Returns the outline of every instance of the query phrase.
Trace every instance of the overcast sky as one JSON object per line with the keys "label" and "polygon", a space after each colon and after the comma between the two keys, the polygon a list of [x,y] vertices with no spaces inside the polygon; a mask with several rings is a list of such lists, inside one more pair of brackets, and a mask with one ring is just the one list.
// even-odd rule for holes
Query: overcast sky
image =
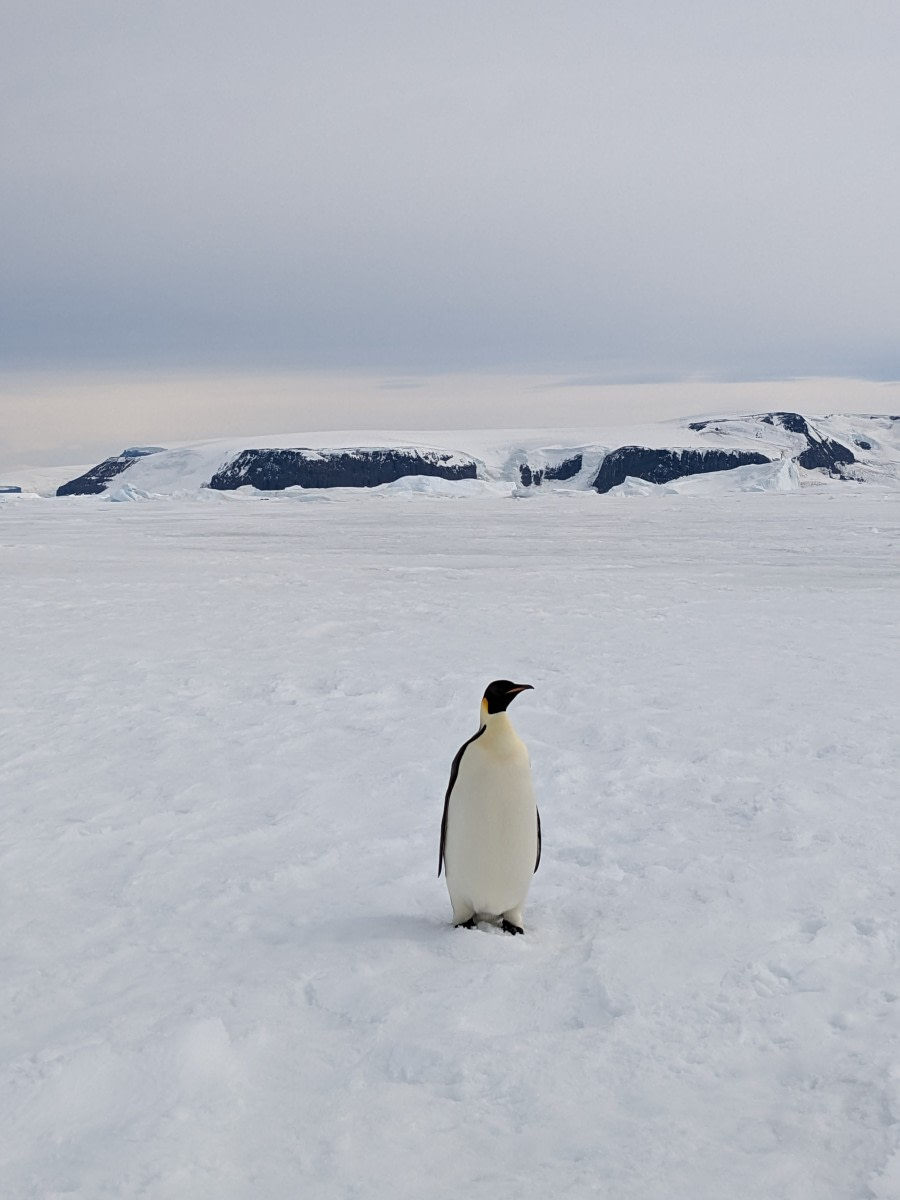
{"label": "overcast sky", "polygon": [[453,372],[560,373],[611,382],[707,378],[742,381],[814,376],[900,379],[900,5],[894,0],[403,0],[6,0],[1,44],[0,369],[25,380],[29,372],[366,372],[424,376]]}

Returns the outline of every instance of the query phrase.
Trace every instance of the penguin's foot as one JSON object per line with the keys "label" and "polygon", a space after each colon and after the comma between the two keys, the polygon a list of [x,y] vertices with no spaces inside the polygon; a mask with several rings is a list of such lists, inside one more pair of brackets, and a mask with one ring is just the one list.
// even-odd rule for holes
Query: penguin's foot
{"label": "penguin's foot", "polygon": [[475,916],[474,915],[467,920],[459,923],[455,927],[457,928],[474,929],[476,926]]}
{"label": "penguin's foot", "polygon": [[520,926],[513,923],[504,917],[501,923],[501,927],[503,931],[512,935],[520,934],[524,934],[524,929]]}

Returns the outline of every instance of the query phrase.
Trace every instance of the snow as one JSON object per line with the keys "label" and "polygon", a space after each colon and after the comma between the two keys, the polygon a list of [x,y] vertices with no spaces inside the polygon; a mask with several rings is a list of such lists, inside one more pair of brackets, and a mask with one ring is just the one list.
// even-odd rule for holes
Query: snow
{"label": "snow", "polygon": [[[478,488],[460,505],[409,482],[363,494],[209,494],[157,503],[105,503],[95,497],[0,504],[2,708],[0,891],[4,923],[0,970],[0,1178],[15,1200],[218,1200],[611,1197],[621,1200],[838,1200],[897,1197],[900,1178],[900,992],[897,875],[900,696],[900,492],[848,484],[801,490],[655,496],[655,504],[571,491],[530,495],[525,505]],[[481,690],[495,676],[534,684],[509,711],[531,753],[544,833],[543,859],[528,900],[525,937],[452,929],[444,881],[436,879],[439,821],[450,760],[476,726]]]}
{"label": "snow", "polygon": [[0,467],[0,482],[21,486],[25,495],[54,495],[58,487],[70,480],[79,476],[89,469],[89,465],[71,466],[37,466],[15,464]]}
{"label": "snow", "polygon": [[394,499],[421,496],[467,499],[486,496],[508,496],[517,491],[517,485],[510,482],[475,479],[447,480],[439,477],[423,476],[407,476],[388,484],[381,485],[371,490],[377,494]]}

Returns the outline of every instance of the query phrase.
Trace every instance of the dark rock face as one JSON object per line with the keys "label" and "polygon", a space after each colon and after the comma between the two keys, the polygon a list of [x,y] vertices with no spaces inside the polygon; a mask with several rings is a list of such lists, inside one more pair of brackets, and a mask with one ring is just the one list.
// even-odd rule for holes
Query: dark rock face
{"label": "dark rock face", "polygon": [[558,464],[546,467],[545,474],[545,478],[563,481],[573,477],[581,471],[583,466],[583,457],[580,453],[563,460]]}
{"label": "dark rock face", "polygon": [[[804,417],[800,414],[787,412],[772,412],[753,418],[771,426],[777,426],[785,428],[789,432],[808,436],[810,432],[808,425]],[[712,432],[721,432],[719,426],[730,418],[721,418],[692,422],[687,427],[694,431],[699,432],[708,430]],[[749,419],[736,417],[730,419]]]}
{"label": "dark rock face", "polygon": [[856,459],[852,452],[845,446],[829,438],[822,437],[800,414],[777,412],[764,415],[761,419],[765,423],[775,426],[780,426],[790,432],[806,436],[807,448],[794,458],[801,467],[808,469],[825,469],[839,476],[841,465],[854,463]]}
{"label": "dark rock face", "polygon": [[[789,412],[773,412],[756,417],[760,422],[775,427],[780,427],[791,433],[803,436],[807,442],[807,448],[793,457],[797,464],[807,469],[826,469],[834,475],[841,475],[841,467],[856,462],[855,457],[850,449],[834,440],[820,435],[801,414]],[[718,432],[718,420],[693,422],[688,427],[697,432],[707,431]]]}
{"label": "dark rock face", "polygon": [[638,446],[623,446],[612,451],[604,458],[599,471],[591,486],[599,493],[606,493],[630,476],[661,484],[688,475],[730,470],[745,465],[770,463],[770,459],[762,454],[738,450],[694,449],[654,449]]}
{"label": "dark rock face", "polygon": [[583,456],[579,453],[563,460],[557,464],[534,469],[527,463],[521,465],[519,469],[521,482],[525,487],[541,485],[543,479],[564,481],[573,477],[581,471],[583,466]]}
{"label": "dark rock face", "polygon": [[97,494],[104,491],[110,480],[114,478],[133,465],[135,461],[151,454],[162,452],[165,448],[161,447],[131,447],[124,450],[120,455],[108,458],[81,476],[64,484],[57,489],[56,496]]}
{"label": "dark rock face", "polygon": [[389,449],[364,449],[348,451],[316,451],[305,449],[261,449],[245,450],[213,476],[208,486],[216,490],[232,490],[248,485],[268,491],[298,486],[309,488],[354,487],[370,488],[408,476],[424,475],[451,480],[474,479],[478,475],[475,462],[454,463],[454,455]]}
{"label": "dark rock face", "polygon": [[55,491],[58,497],[73,495],[84,495],[97,494],[105,490],[110,480],[114,478],[133,465],[137,458],[119,455],[105,460],[81,476],[62,485]]}
{"label": "dark rock face", "polygon": [[832,439],[820,437],[811,432],[808,439],[810,444],[806,450],[796,457],[796,462],[802,467],[809,469],[825,469],[836,475],[841,475],[840,467],[844,464],[853,464],[856,460],[854,454],[846,447]]}
{"label": "dark rock face", "polygon": [[763,415],[761,419],[763,423],[784,428],[789,432],[810,436],[810,430],[806,419],[800,414],[788,412],[777,412]]}

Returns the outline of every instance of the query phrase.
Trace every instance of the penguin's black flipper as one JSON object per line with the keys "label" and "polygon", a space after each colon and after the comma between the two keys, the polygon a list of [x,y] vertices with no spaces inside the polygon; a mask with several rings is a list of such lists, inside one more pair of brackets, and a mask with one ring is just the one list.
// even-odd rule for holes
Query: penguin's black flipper
{"label": "penguin's black flipper", "polygon": [[536,808],[537,822],[537,847],[536,860],[534,870],[535,874],[540,864],[541,859],[542,839],[540,813]]}
{"label": "penguin's black flipper", "polygon": [[449,782],[445,796],[441,826],[438,877],[442,874],[446,837],[449,799],[457,778],[460,764],[463,754],[467,747],[485,732],[486,725],[482,725],[476,734],[466,741],[457,752],[452,762]]}

